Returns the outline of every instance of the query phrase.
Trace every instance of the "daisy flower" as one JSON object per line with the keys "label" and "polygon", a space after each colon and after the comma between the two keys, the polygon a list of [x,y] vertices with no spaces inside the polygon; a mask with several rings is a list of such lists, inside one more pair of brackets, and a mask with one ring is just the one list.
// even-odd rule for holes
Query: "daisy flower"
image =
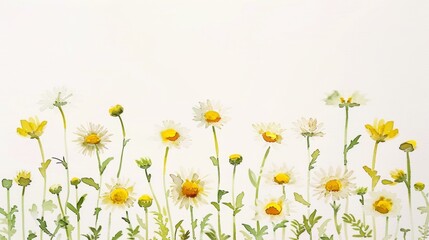
{"label": "daisy flower", "polygon": [[258,133],[263,140],[264,141],[269,144],[273,144],[276,143],[281,144],[282,138],[283,140],[282,134],[285,130],[281,128],[280,124],[271,122],[273,123],[266,123],[268,124],[262,123],[254,124],[252,125],[254,128]]}
{"label": "daisy flower", "polygon": [[354,178],[352,177],[353,171],[343,170],[339,167],[334,171],[332,167],[326,172],[323,169],[316,173],[315,180],[316,184],[314,186],[316,191],[315,195],[318,195],[318,199],[323,197],[328,201],[331,197],[333,201],[345,198],[353,193],[355,189],[355,184],[351,182]]}
{"label": "daisy flower", "polygon": [[43,111],[49,108],[49,109],[53,109],[55,107],[61,107],[67,104],[69,98],[73,95],[64,87],[60,87],[62,88],[55,88],[51,91],[47,91],[43,96],[41,100],[38,103],[41,105],[40,110]]}
{"label": "daisy flower", "polygon": [[366,104],[367,100],[364,95],[360,94],[357,90],[350,96],[345,96],[341,94],[337,91],[336,90],[331,93],[331,94],[327,96],[324,100],[327,105],[331,105],[338,106],[341,108],[346,107],[355,107]]}
{"label": "daisy flower", "polygon": [[373,140],[377,142],[384,142],[388,140],[392,139],[398,135],[398,129],[394,129],[394,121],[389,121],[385,122],[384,118],[379,120],[375,119],[373,125],[367,124],[366,123],[365,127]]}
{"label": "daisy flower", "polygon": [[99,124],[89,123],[87,127],[83,126],[79,127],[77,133],[78,137],[75,142],[79,143],[82,148],[82,154],[92,156],[93,152],[95,152],[97,148],[100,152],[107,148],[105,143],[110,142],[109,137],[112,135],[107,133],[109,132],[103,126]]}
{"label": "daisy flower", "polygon": [[181,208],[185,207],[187,210],[190,206],[197,207],[201,203],[206,203],[207,191],[206,193],[205,182],[197,173],[191,173],[188,177],[184,177],[178,174],[177,175],[169,174],[173,181],[173,185],[171,187],[171,195],[173,199],[176,203]]}
{"label": "daisy flower", "polygon": [[180,146],[184,145],[186,146],[189,141],[188,134],[187,136],[188,130],[184,128],[180,126],[180,124],[170,120],[165,120],[167,121],[163,121],[163,125],[160,130],[159,133],[163,144],[169,147],[173,147],[180,148]]}
{"label": "daisy flower", "polygon": [[317,122],[317,119],[313,118],[305,119],[307,118],[302,118],[296,122],[295,123],[296,129],[300,135],[301,134],[304,137],[323,137],[324,133],[322,132],[322,128],[323,124]]}
{"label": "daisy flower", "polygon": [[193,108],[194,112],[194,116],[195,115],[193,120],[196,121],[200,122],[198,126],[202,126],[204,125],[207,129],[210,125],[216,127],[220,129],[228,120],[228,118],[224,114],[225,111],[219,103],[213,103],[209,100],[206,100],[206,102],[199,102],[199,106]]}
{"label": "daisy flower", "polygon": [[295,169],[291,168],[288,168],[284,163],[283,165],[277,166],[278,165],[273,165],[271,169],[267,171],[264,175],[265,178],[267,183],[279,186],[282,186],[294,184],[296,181],[296,176],[293,170]]}
{"label": "daisy flower", "polygon": [[371,215],[376,216],[374,217],[381,216],[388,217],[397,216],[400,212],[401,206],[400,201],[396,196],[396,194],[388,192],[384,190],[380,192],[372,192],[370,193],[370,197],[369,199],[365,201],[365,207],[367,212]]}
{"label": "daisy flower", "polygon": [[127,179],[127,181],[123,183],[119,180],[113,181],[112,179],[112,184],[106,184],[107,190],[102,196],[102,204],[103,204],[107,206],[107,208],[116,209],[123,209],[128,208],[132,206],[135,200],[135,195],[134,197],[133,189],[134,187],[129,185]]}
{"label": "daisy flower", "polygon": [[269,198],[262,201],[258,201],[258,203],[256,207],[256,211],[255,220],[262,221],[267,221],[273,223],[277,223],[281,221],[286,219],[286,217],[290,215],[290,211],[289,204],[288,202],[284,200],[283,196],[282,196],[278,198]]}
{"label": "daisy flower", "polygon": [[45,127],[47,123],[47,121],[42,121],[41,123],[37,117],[32,118],[32,117],[28,119],[30,120],[22,120],[20,121],[21,125],[21,128],[17,127],[17,133],[22,136],[24,137],[28,137],[32,139],[38,139],[43,133]]}

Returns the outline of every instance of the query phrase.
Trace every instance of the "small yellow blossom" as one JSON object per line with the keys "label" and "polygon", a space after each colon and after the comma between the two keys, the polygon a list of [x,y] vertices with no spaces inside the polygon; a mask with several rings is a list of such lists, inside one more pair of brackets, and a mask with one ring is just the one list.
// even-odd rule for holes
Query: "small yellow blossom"
{"label": "small yellow blossom", "polygon": [[30,185],[31,181],[31,173],[27,171],[23,170],[19,172],[18,173],[15,179],[15,182],[20,186],[26,187],[26,186]]}
{"label": "small yellow blossom", "polygon": [[392,139],[397,136],[398,132],[398,129],[394,129],[394,122],[392,121],[388,121],[386,122],[382,119],[378,121],[376,118],[373,125],[367,124],[365,126],[369,133],[371,138],[375,141],[378,142],[384,142],[388,140]]}
{"label": "small yellow blossom", "polygon": [[29,118],[29,120],[21,120],[21,128],[17,128],[17,133],[22,136],[24,137],[28,137],[32,139],[36,139],[40,137],[43,133],[45,127],[48,121],[44,121],[40,122],[39,121],[37,117],[34,118]]}
{"label": "small yellow blossom", "polygon": [[423,191],[425,188],[425,184],[421,182],[416,182],[414,185],[415,190],[418,191]]}
{"label": "small yellow blossom", "polygon": [[399,148],[405,152],[413,152],[416,148],[416,141],[414,140],[410,140],[408,141],[407,141],[401,144]]}
{"label": "small yellow blossom", "polygon": [[242,162],[243,158],[240,154],[233,154],[229,156],[229,160],[230,164],[234,165],[238,165]]}
{"label": "small yellow blossom", "polygon": [[114,117],[118,117],[119,116],[123,113],[124,109],[121,105],[117,104],[118,105],[112,106],[109,110],[109,114]]}
{"label": "small yellow blossom", "polygon": [[151,206],[153,201],[153,200],[150,195],[145,194],[141,196],[138,200],[138,205],[141,207],[147,208]]}

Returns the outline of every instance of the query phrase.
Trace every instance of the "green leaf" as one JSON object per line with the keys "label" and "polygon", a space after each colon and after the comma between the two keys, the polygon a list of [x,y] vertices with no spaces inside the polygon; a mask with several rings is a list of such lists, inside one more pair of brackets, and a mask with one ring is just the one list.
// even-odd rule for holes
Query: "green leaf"
{"label": "green leaf", "polygon": [[2,187],[8,189],[10,189],[12,187],[13,181],[10,179],[2,179]]}
{"label": "green leaf", "polygon": [[344,223],[349,224],[353,227],[351,228],[357,233],[353,235],[353,237],[358,238],[367,238],[372,237],[372,230],[370,230],[369,225],[364,224],[361,220],[355,218],[355,216],[351,214],[344,214],[342,218],[344,222]]}
{"label": "green leaf", "polygon": [[326,235],[327,224],[328,224],[331,219],[329,219],[325,220],[317,229],[318,231],[318,235],[320,238]]}
{"label": "green leaf", "polygon": [[377,171],[375,170],[373,170],[367,166],[363,166],[363,168],[368,175],[369,175],[372,180],[372,188],[376,188],[375,187],[378,183],[380,179],[380,175],[377,175]]}
{"label": "green leaf", "polygon": [[230,209],[234,211],[235,209],[233,205],[229,202],[222,202],[223,205],[224,203],[224,205],[229,207]]}
{"label": "green leaf", "polygon": [[358,142],[360,137],[362,136],[360,135],[356,136],[353,140],[352,139],[349,145],[347,147],[347,152],[352,149],[355,145],[359,144],[359,142]]}
{"label": "green leaf", "polygon": [[99,184],[98,184],[91,178],[90,178],[85,177],[81,179],[81,181],[89,186],[93,187],[97,190],[99,190],[100,187]]}
{"label": "green leaf", "polygon": [[36,234],[30,231],[29,235],[27,236],[27,240],[31,240],[36,238],[38,236]]}
{"label": "green leaf", "polygon": [[227,194],[228,192],[229,191],[221,190],[221,188],[218,192],[217,198],[218,202],[220,202],[223,196]]}
{"label": "green leaf", "polygon": [[48,211],[53,212],[57,207],[53,202],[52,200],[47,200],[49,201],[45,201],[43,204],[43,207],[44,211]]}
{"label": "green leaf", "polygon": [[275,232],[277,229],[282,228],[286,228],[286,224],[288,221],[289,220],[284,220],[274,226],[273,231]]}
{"label": "green leaf", "polygon": [[76,207],[79,211],[80,210],[82,206],[84,201],[85,201],[87,194],[85,194],[81,196],[78,201]]}
{"label": "green leaf", "polygon": [[123,235],[122,231],[117,232],[113,237],[112,240],[117,240]]}
{"label": "green leaf", "polygon": [[256,236],[256,230],[249,225],[247,224],[242,224],[245,228],[251,235]]}
{"label": "green leaf", "polygon": [[217,211],[220,211],[220,207],[218,203],[213,201],[213,202],[210,203],[215,207]]}
{"label": "green leaf", "polygon": [[216,157],[212,156],[210,158],[214,166],[218,166],[219,164],[218,159]]}
{"label": "green leaf", "polygon": [[311,204],[304,199],[303,196],[295,192],[294,191],[294,195],[295,201],[296,201],[306,206],[306,207],[310,207]]}
{"label": "green leaf", "polygon": [[205,227],[209,225],[208,220],[209,222],[209,218],[213,215],[210,213],[208,214],[204,217],[200,223],[200,232],[203,233],[205,228]]}
{"label": "green leaf", "polygon": [[255,188],[257,185],[256,176],[254,172],[250,169],[249,168],[248,173],[250,181]]}
{"label": "green leaf", "polygon": [[47,160],[43,163],[41,163],[41,167],[39,167],[39,170],[43,178],[46,178],[46,171],[49,166],[51,162],[51,160],[49,159]]}
{"label": "green leaf", "polygon": [[[69,209],[78,216],[79,215],[79,211],[70,203],[68,201],[66,205],[68,209]],[[79,220],[79,217],[78,218]]]}
{"label": "green leaf", "polygon": [[381,181],[383,185],[390,185],[394,184],[394,182],[390,180],[386,179],[384,179]]}
{"label": "green leaf", "polygon": [[241,193],[237,195],[235,203],[236,204],[236,208],[239,209],[243,207],[244,206],[242,202],[242,201],[244,197],[244,192],[241,192]]}
{"label": "green leaf", "polygon": [[100,174],[102,175],[104,172],[109,163],[115,158],[112,157],[107,158],[105,161],[104,160],[100,167]]}
{"label": "green leaf", "polygon": [[313,168],[314,170],[314,164],[316,163],[317,159],[318,158],[320,154],[320,150],[318,149],[317,149],[311,154],[311,158],[312,158],[309,164],[308,169],[310,172]]}

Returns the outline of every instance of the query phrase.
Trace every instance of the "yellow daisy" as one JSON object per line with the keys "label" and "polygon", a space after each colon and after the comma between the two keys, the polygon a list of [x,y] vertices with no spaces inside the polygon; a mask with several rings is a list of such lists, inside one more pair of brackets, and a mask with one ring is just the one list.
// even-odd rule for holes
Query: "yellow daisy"
{"label": "yellow daisy", "polygon": [[189,143],[188,132],[188,130],[182,127],[181,126],[180,124],[170,120],[165,120],[167,121],[163,121],[163,125],[160,130],[159,133],[163,144],[169,147],[173,147],[180,148],[182,145],[185,146]]}
{"label": "yellow daisy", "polygon": [[205,181],[196,173],[191,173],[188,177],[184,177],[178,174],[177,175],[169,174],[173,181],[173,185],[171,187],[171,196],[176,203],[181,208],[185,207],[187,210],[191,205],[194,207],[200,206],[198,205],[202,203],[204,204],[207,203],[205,199],[207,196]]}
{"label": "yellow daisy", "polygon": [[398,129],[394,129],[394,123],[393,121],[389,121],[385,122],[383,118],[379,120],[375,119],[373,125],[367,124],[366,123],[365,127],[369,133],[371,138],[375,141],[378,142],[384,142],[388,140],[392,139],[398,135]]}
{"label": "yellow daisy", "polygon": [[26,187],[27,186],[31,183],[31,173],[28,171],[23,170],[19,172],[15,178],[15,182],[20,186]]}
{"label": "yellow daisy", "polygon": [[271,169],[267,171],[264,175],[265,179],[268,184],[272,184],[278,186],[291,185],[295,183],[296,181],[296,175],[293,168],[289,168],[284,164],[283,164],[279,166],[277,165],[272,165]]}
{"label": "yellow daisy", "polygon": [[98,124],[89,123],[87,127],[83,126],[83,125],[79,128],[77,133],[78,137],[75,142],[79,143],[82,148],[82,154],[91,156],[95,151],[97,147],[100,152],[107,148],[105,143],[110,142],[109,137],[112,136],[108,132],[102,125]]}
{"label": "yellow daisy", "polygon": [[277,223],[281,221],[286,219],[290,214],[290,209],[289,204],[285,199],[284,201],[283,196],[282,196],[278,198],[269,198],[262,201],[258,201],[256,208],[255,220],[262,221],[266,221],[272,223]]}
{"label": "yellow daisy", "polygon": [[393,217],[399,215],[400,213],[401,206],[400,201],[396,196],[395,194],[382,190],[384,191],[378,192],[371,192],[370,194],[370,198],[365,201],[365,208],[368,214],[375,216]]}
{"label": "yellow daisy", "polygon": [[352,177],[353,171],[343,170],[339,167],[335,170],[331,167],[327,172],[322,169],[318,172],[315,173],[314,185],[315,189],[315,193],[314,195],[318,196],[318,199],[324,197],[327,201],[331,199],[334,201],[345,198],[353,193],[356,187],[355,183],[351,182],[354,178]]}
{"label": "yellow daisy", "polygon": [[198,121],[200,122],[198,126],[202,126],[204,125],[207,129],[207,127],[212,126],[216,127],[220,129],[228,120],[228,119],[224,114],[224,110],[220,104],[218,103],[213,103],[209,100],[205,101],[207,102],[199,102],[199,106],[193,108],[194,112],[195,115],[193,120]]}
{"label": "yellow daisy", "polygon": [[323,137],[324,133],[322,132],[322,128],[323,124],[317,122],[317,119],[313,118],[305,119],[307,118],[301,118],[301,119],[294,123],[297,128],[297,130],[302,136],[307,137]]}
{"label": "yellow daisy", "polygon": [[266,124],[262,123],[254,124],[252,125],[264,142],[269,143],[267,144],[272,144],[276,143],[281,144],[282,138],[283,140],[282,134],[285,130],[281,128],[280,124],[271,122],[273,123],[268,123]]}
{"label": "yellow daisy", "polygon": [[135,195],[134,197],[133,189],[134,187],[129,185],[127,180],[124,184],[120,181],[122,180],[115,180],[117,181],[112,181],[112,184],[106,184],[107,190],[102,196],[102,204],[106,205],[108,207],[106,208],[117,209],[123,209],[128,208],[132,206],[135,200]]}
{"label": "yellow daisy", "polygon": [[354,107],[366,104],[367,100],[364,95],[363,95],[356,91],[350,96],[346,96],[342,94],[335,90],[329,95],[324,100],[327,105],[336,105],[342,108],[343,107],[347,106],[348,107]]}
{"label": "yellow daisy", "polygon": [[45,127],[47,123],[47,121],[42,121],[41,123],[37,117],[34,118],[29,118],[29,120],[21,120],[21,128],[17,128],[17,133],[22,136],[24,137],[28,137],[32,139],[36,139],[40,137],[43,133]]}

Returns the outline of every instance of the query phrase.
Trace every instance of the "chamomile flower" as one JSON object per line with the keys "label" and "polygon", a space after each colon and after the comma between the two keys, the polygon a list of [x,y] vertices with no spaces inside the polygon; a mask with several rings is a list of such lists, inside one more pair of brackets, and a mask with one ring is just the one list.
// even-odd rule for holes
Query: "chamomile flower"
{"label": "chamomile flower", "polygon": [[173,185],[171,187],[171,196],[177,205],[181,208],[185,207],[187,209],[191,206],[196,207],[201,204],[205,204],[206,202],[205,198],[207,197],[205,182],[197,173],[193,173],[186,177],[182,176],[178,174],[177,175],[169,174],[173,181]]}
{"label": "chamomile flower", "polygon": [[282,134],[285,130],[281,128],[280,124],[272,122],[270,123],[262,123],[254,124],[252,125],[257,132],[261,139],[265,142],[269,144],[273,144],[276,143],[281,144],[282,138],[283,140]]}
{"label": "chamomile flower", "polygon": [[75,141],[81,146],[83,154],[91,156],[97,149],[101,152],[106,148],[106,142],[110,142],[109,137],[112,136],[108,132],[103,126],[99,124],[89,123],[86,127],[82,125],[82,126],[78,128],[78,132],[76,133],[78,137]]}
{"label": "chamomile flower", "polygon": [[384,142],[388,140],[392,139],[398,135],[398,129],[394,129],[394,123],[393,121],[389,121],[385,122],[384,118],[379,120],[375,119],[373,125],[367,124],[366,123],[365,127],[373,140],[377,142]]}
{"label": "chamomile flower", "polygon": [[329,95],[324,100],[327,105],[335,105],[341,107],[339,108],[348,107],[355,107],[366,104],[367,100],[364,95],[363,95],[356,91],[350,96],[346,96],[342,94],[335,90]]}
{"label": "chamomile flower", "polygon": [[281,221],[286,219],[290,214],[290,211],[289,204],[282,196],[278,198],[269,198],[262,201],[258,201],[256,208],[255,220],[262,221],[266,221],[272,223],[277,223]]}
{"label": "chamomile flower", "polygon": [[38,139],[43,133],[45,127],[47,123],[47,121],[42,121],[41,123],[37,117],[32,118],[32,117],[28,119],[30,120],[22,120],[20,121],[21,125],[21,128],[17,128],[17,132],[19,135],[33,139]]}
{"label": "chamomile flower", "polygon": [[323,124],[322,123],[318,123],[317,119],[313,118],[305,119],[307,118],[302,118],[296,122],[295,123],[296,129],[300,135],[301,134],[304,137],[323,137],[324,133],[322,132],[322,128]]}
{"label": "chamomile flower", "polygon": [[370,194],[370,198],[365,201],[365,208],[368,214],[375,216],[393,217],[398,215],[400,213],[401,205],[400,201],[396,196],[395,194],[389,192],[382,190],[384,191],[378,192],[371,192]]}
{"label": "chamomile flower", "polygon": [[28,171],[23,170],[19,172],[18,173],[16,176],[15,181],[19,186],[27,187],[26,186],[30,185],[31,181],[31,173]]}
{"label": "chamomile flower", "polygon": [[318,197],[318,199],[325,198],[327,201],[331,199],[334,201],[345,198],[353,193],[355,189],[356,185],[351,181],[355,178],[352,177],[353,171],[343,170],[339,166],[335,171],[332,167],[327,171],[322,169],[318,172],[315,173],[315,183],[314,185],[315,189],[315,193]]}
{"label": "chamomile flower", "polygon": [[121,180],[115,180],[117,181],[112,181],[112,184],[106,184],[107,190],[102,196],[102,204],[106,205],[108,207],[106,208],[115,209],[123,209],[128,208],[132,206],[135,200],[134,192],[133,191],[134,187],[129,185],[128,181],[125,181],[123,184]]}
{"label": "chamomile flower", "polygon": [[204,125],[207,129],[207,127],[212,126],[216,127],[220,129],[228,120],[228,117],[224,115],[225,111],[219,103],[215,103],[209,100],[206,100],[206,102],[199,102],[199,106],[193,108],[194,112],[194,119],[192,120],[200,122],[198,126],[202,126]]}
{"label": "chamomile flower", "polygon": [[181,146],[185,146],[188,144],[189,140],[188,135],[188,131],[187,129],[182,127],[180,124],[170,120],[165,120],[167,121],[163,121],[163,126],[162,126],[160,131],[159,132],[161,140],[163,144],[169,147],[173,147],[180,148]]}
{"label": "chamomile flower", "polygon": [[291,185],[295,183],[296,181],[296,175],[293,168],[288,168],[285,164],[278,166],[273,164],[270,170],[267,171],[264,175],[265,179],[268,184],[272,184],[278,186]]}
{"label": "chamomile flower", "polygon": [[68,99],[73,95],[64,87],[60,87],[62,88],[55,88],[51,91],[47,91],[43,96],[43,97],[38,103],[41,105],[40,110],[43,111],[49,108],[49,109],[53,109],[55,107],[61,107],[67,104],[68,104]]}

